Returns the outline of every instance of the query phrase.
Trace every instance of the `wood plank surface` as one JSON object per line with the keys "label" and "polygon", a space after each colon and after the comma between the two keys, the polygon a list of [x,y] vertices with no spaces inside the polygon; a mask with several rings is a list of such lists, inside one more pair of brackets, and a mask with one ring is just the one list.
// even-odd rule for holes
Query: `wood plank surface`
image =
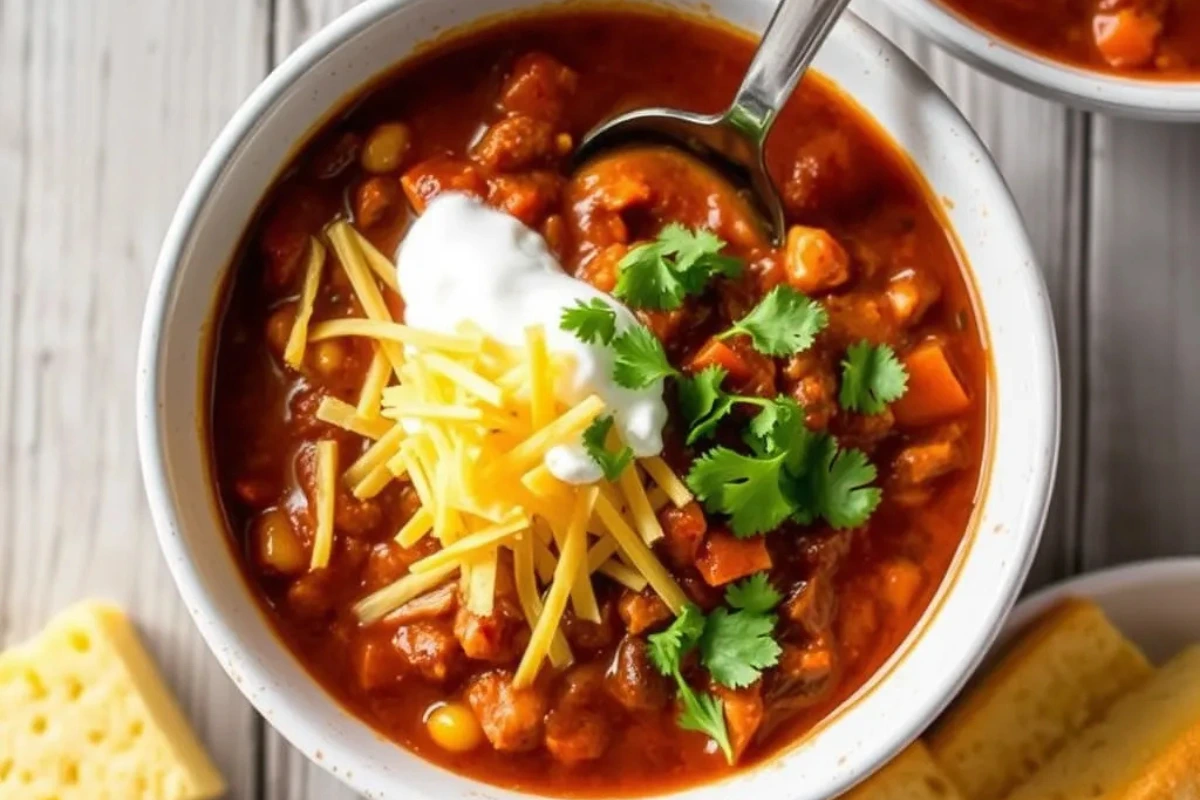
{"label": "wood plank surface", "polygon": [[57,610],[82,597],[109,597],[127,608],[230,783],[232,797],[253,797],[259,778],[257,716],[201,642],[161,558],[146,505],[137,463],[133,393],[137,336],[145,293],[161,237],[186,182],[210,139],[264,73],[267,21],[264,6],[235,0],[156,0],[0,0],[0,388],[0,525],[0,639],[9,644],[31,635]]}
{"label": "wood plank surface", "polygon": [[1200,394],[1200,126],[1169,125],[1097,118],[1094,137],[1089,250],[1085,421],[1088,439],[1082,478],[1083,505],[1081,567],[1087,569],[1144,558],[1200,553]]}
{"label": "wood plank surface", "polygon": [[[111,597],[129,608],[177,694],[231,783],[230,797],[278,800],[346,800],[355,796],[262,723],[206,650],[184,609],[158,551],[138,475],[133,418],[134,363],[142,303],[159,243],[184,184],[215,132],[270,67],[355,0],[0,0],[0,448],[0,644],[21,640],[61,607],[82,596]],[[1049,286],[1058,325],[1064,393],[1063,446],[1055,500],[1030,588],[1079,570],[1153,556],[1199,552],[1200,448],[1195,448],[1200,391],[1200,173],[1200,129],[1095,118],[1003,86],[948,57],[871,5],[858,0],[855,8],[908,51],[958,103],[992,151],[1022,211]]]}

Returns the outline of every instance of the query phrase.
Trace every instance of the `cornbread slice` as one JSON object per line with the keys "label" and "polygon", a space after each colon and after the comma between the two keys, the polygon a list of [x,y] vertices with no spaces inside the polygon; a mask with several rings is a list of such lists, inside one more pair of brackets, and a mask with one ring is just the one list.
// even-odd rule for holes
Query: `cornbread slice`
{"label": "cornbread slice", "polygon": [[1118,700],[1101,719],[1075,737],[1034,776],[1010,795],[1010,800],[1172,800],[1197,800],[1200,796],[1200,646],[1192,646],[1166,664],[1151,679]]}
{"label": "cornbread slice", "polygon": [[194,735],[128,621],[116,607],[85,601],[58,614],[38,637],[0,655],[0,800],[25,800],[54,797],[58,800],[204,800],[224,793],[224,782]]}
{"label": "cornbread slice", "polygon": [[933,759],[925,745],[918,741],[905,750],[884,768],[848,794],[842,800],[963,800],[963,796]]}
{"label": "cornbread slice", "polygon": [[927,740],[933,756],[969,800],[1000,800],[1045,763],[1069,738],[1099,716],[1113,701],[1147,679],[1153,670],[1142,653],[1116,630],[1095,603],[1070,599],[1046,614],[1000,662],[951,709]]}

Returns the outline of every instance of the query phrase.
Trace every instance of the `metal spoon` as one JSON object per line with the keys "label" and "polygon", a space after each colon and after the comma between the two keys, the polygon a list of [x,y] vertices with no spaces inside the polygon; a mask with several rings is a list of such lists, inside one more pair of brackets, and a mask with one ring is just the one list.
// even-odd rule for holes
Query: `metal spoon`
{"label": "metal spoon", "polygon": [[606,150],[635,142],[658,141],[687,149],[719,169],[741,188],[748,189],[749,197],[762,216],[771,238],[778,245],[783,239],[785,227],[783,208],[779,193],[766,170],[763,147],[772,123],[850,0],[781,0],[766,30],[746,74],[728,110],[711,116],[662,107],[646,108],[624,113],[596,127],[583,138],[574,158],[578,165]]}

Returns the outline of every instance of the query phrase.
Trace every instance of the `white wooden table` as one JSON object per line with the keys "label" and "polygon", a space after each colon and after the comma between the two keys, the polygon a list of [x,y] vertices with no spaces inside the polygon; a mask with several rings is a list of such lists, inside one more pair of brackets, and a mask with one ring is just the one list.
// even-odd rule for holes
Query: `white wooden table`
{"label": "white wooden table", "polygon": [[[142,302],[161,237],[187,178],[222,123],[275,63],[354,0],[0,0],[0,476],[0,642],[12,643],[30,634],[57,609],[80,596],[109,596],[129,608],[230,783],[231,797],[258,800],[340,800],[351,796],[268,729],[218,667],[190,622],[157,550],[138,471],[133,420],[134,362]],[[996,156],[1026,217],[1054,301],[1062,361],[1065,400],[1061,466],[1053,510],[1030,587],[1077,572],[1135,559],[1200,552],[1200,445],[1200,258],[1200,126],[1143,124],[1070,111],[983,78],[884,19],[873,19],[922,63],[959,103]]]}

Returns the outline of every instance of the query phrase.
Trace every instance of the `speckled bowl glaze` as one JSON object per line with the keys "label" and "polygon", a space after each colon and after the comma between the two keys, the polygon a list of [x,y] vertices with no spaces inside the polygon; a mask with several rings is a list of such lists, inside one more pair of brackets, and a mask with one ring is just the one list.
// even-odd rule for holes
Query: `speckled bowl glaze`
{"label": "speckled bowl glaze", "polygon": [[1149,120],[1170,121],[1200,121],[1200,81],[1162,81],[1131,78],[1085,69],[1051,59],[1023,48],[980,27],[935,0],[861,0],[892,12],[919,33],[935,42],[958,58],[1007,83],[1035,94],[1082,109]]}
{"label": "speckled bowl glaze", "polygon": [[[517,798],[517,794],[446,772],[384,739],[333,701],[279,641],[238,570],[211,487],[205,437],[207,342],[226,272],[248,219],[295,147],[342,100],[435,35],[491,16],[536,7],[542,0],[368,0],[310,39],[260,85],[217,138],[185,192],[163,244],[146,306],[137,379],[139,445],[145,484],[164,556],[199,629],[224,668],[268,721],[302,751],[367,797],[435,800]],[[1017,211],[984,146],[941,92],[888,41],[852,15],[838,25],[815,65],[867,110],[911,157],[944,209],[971,269],[994,364],[988,469],[973,524],[941,589],[917,627],[876,677],[813,732],[767,764],[671,796],[691,800],[716,800],[737,794],[762,800],[816,800],[836,796],[904,747],[948,702],[986,650],[1021,587],[1044,521],[1057,452],[1059,395],[1056,347],[1047,294]],[[710,0],[702,10],[750,30],[762,30],[773,10],[774,0]]]}

